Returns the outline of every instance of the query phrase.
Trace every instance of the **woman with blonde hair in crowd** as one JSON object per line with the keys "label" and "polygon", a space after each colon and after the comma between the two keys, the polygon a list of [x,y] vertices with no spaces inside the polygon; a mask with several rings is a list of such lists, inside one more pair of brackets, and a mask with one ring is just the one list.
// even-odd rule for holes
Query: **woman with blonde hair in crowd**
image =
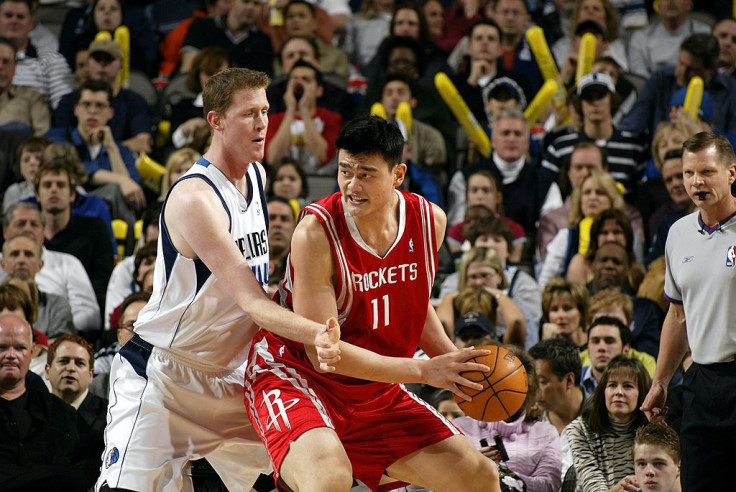
{"label": "woman with blonde hair in crowd", "polygon": [[[490,318],[496,325],[497,331],[505,343],[518,345],[523,347],[526,336],[526,322],[522,311],[504,291],[508,287],[504,274],[504,269],[495,250],[491,248],[472,248],[462,256],[459,269],[458,291],[468,288],[479,288],[486,291],[492,295],[498,307],[498,319]],[[453,335],[455,320],[459,317],[454,302],[459,293],[452,293],[445,296],[437,308],[437,313],[451,339]]]}
{"label": "woman with blonde hair in crowd", "polygon": [[164,175],[162,179],[160,200],[164,199],[172,184],[191,168],[201,156],[196,150],[189,148],[184,148],[172,152],[166,162]]}
{"label": "woman with blonde hair in crowd", "polygon": [[604,210],[611,209],[624,210],[625,202],[615,180],[607,173],[593,169],[572,192],[571,203],[571,211],[568,217],[569,228],[560,230],[548,245],[547,254],[538,277],[539,286],[544,287],[553,277],[566,275],[570,262],[576,253],[587,253],[590,241],[590,230],[594,217]]}

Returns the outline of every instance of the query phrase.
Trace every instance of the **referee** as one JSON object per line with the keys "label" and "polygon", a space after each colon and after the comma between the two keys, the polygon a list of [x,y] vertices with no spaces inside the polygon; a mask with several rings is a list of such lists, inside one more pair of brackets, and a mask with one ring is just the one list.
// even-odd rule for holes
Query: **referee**
{"label": "referee", "polygon": [[736,178],[736,165],[733,148],[725,138],[711,132],[700,132],[683,143],[683,175],[687,192],[699,210],[677,221],[670,229],[666,244],[665,296],[671,302],[662,331],[658,363],[651,389],[641,407],[651,422],[663,422],[666,411],[665,402],[668,384],[690,345],[694,362],[684,376],[683,389],[683,412],[681,428],[682,472],[682,490],[695,491],[733,490],[733,462],[736,434],[736,200],[731,193],[731,186]]}

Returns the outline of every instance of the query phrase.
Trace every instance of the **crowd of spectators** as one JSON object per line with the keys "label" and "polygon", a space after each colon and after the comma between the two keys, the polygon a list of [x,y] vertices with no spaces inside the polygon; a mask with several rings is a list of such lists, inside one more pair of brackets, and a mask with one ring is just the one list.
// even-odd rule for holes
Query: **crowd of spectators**
{"label": "crowd of spectators", "polygon": [[[458,422],[471,439],[510,438],[508,472],[531,490],[629,490],[639,473],[631,459],[635,436],[644,465],[655,446],[672,438],[642,429],[640,406],[655,370],[664,315],[664,246],[670,226],[695,208],[683,187],[682,142],[699,131],[713,131],[736,143],[736,18],[725,2],[618,0],[325,0],[224,0],[132,2],[113,0],[53,4],[55,16],[46,15],[49,5],[28,0],[0,0],[0,195],[3,199],[0,305],[0,337],[25,340],[29,326],[36,342],[28,367],[4,386],[0,398],[0,426],[21,414],[4,396],[26,391],[45,426],[45,412],[65,404],[38,394],[44,385],[79,412],[80,419],[67,412],[58,424],[73,427],[74,449],[30,456],[42,480],[53,482],[72,463],[67,482],[82,491],[89,483],[89,452],[97,448],[103,426],[109,360],[131,336],[133,323],[152,289],[161,204],[170,186],[207,151],[210,135],[201,93],[210,76],[230,67],[245,67],[268,73],[270,112],[264,163],[269,171],[269,284],[274,291],[283,272],[299,210],[337,188],[335,138],[346,121],[369,112],[396,121],[405,136],[406,188],[443,206],[449,221],[433,297],[447,334],[459,347],[485,342],[513,345],[527,367],[533,391],[519,414],[493,427],[470,420]],[[528,121],[524,112],[546,78],[525,32],[540,25],[564,85],[537,121]],[[437,74],[446,72],[492,144],[488,156],[464,131],[433,82]],[[592,71],[577,78],[580,39],[589,33],[597,39]],[[705,89],[696,115],[685,110],[686,89],[695,76],[701,78]],[[3,444],[0,448],[0,485],[23,468]],[[37,443],[51,427],[37,433],[24,416],[18,440]],[[418,391],[455,418],[463,412],[447,398]],[[628,412],[607,410],[609,391],[620,391]],[[150,159],[163,163],[163,173],[150,174]],[[129,46],[119,44],[121,26],[129,31]],[[487,457],[498,461],[497,452],[475,443]],[[667,452],[674,467],[680,455]],[[195,466],[208,477],[205,463]],[[601,450],[589,447],[598,438]]]}

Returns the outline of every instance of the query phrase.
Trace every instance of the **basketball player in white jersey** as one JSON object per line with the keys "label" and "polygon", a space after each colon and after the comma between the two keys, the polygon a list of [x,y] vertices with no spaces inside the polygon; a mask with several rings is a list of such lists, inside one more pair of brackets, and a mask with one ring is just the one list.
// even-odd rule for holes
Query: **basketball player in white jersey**
{"label": "basketball player in white jersey", "polygon": [[257,161],[263,157],[269,106],[266,97],[267,75],[246,69],[229,69],[212,77],[203,91],[204,112],[213,134],[210,150],[172,187],[162,209],[153,295],[136,322],[135,335],[116,356],[111,368],[109,405],[102,470],[95,490],[170,491],[191,490],[191,480],[184,471],[189,459],[206,457],[230,490],[248,491],[261,472],[270,469],[269,457],[249,423],[243,404],[244,362],[252,337],[260,327],[310,346],[316,346],[325,360],[339,360],[339,329],[334,318],[323,325],[299,316],[273,303],[264,293],[268,283],[267,207],[264,195],[265,171]]}

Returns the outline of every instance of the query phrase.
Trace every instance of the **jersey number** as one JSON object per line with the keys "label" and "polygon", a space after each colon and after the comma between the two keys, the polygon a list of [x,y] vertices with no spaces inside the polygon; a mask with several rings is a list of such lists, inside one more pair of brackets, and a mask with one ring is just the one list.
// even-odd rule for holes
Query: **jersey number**
{"label": "jersey number", "polygon": [[[379,325],[379,299],[377,298],[371,300],[373,315],[373,330],[377,329]],[[389,295],[387,294],[382,297],[383,311],[383,315],[384,321],[382,326],[389,326]]]}

